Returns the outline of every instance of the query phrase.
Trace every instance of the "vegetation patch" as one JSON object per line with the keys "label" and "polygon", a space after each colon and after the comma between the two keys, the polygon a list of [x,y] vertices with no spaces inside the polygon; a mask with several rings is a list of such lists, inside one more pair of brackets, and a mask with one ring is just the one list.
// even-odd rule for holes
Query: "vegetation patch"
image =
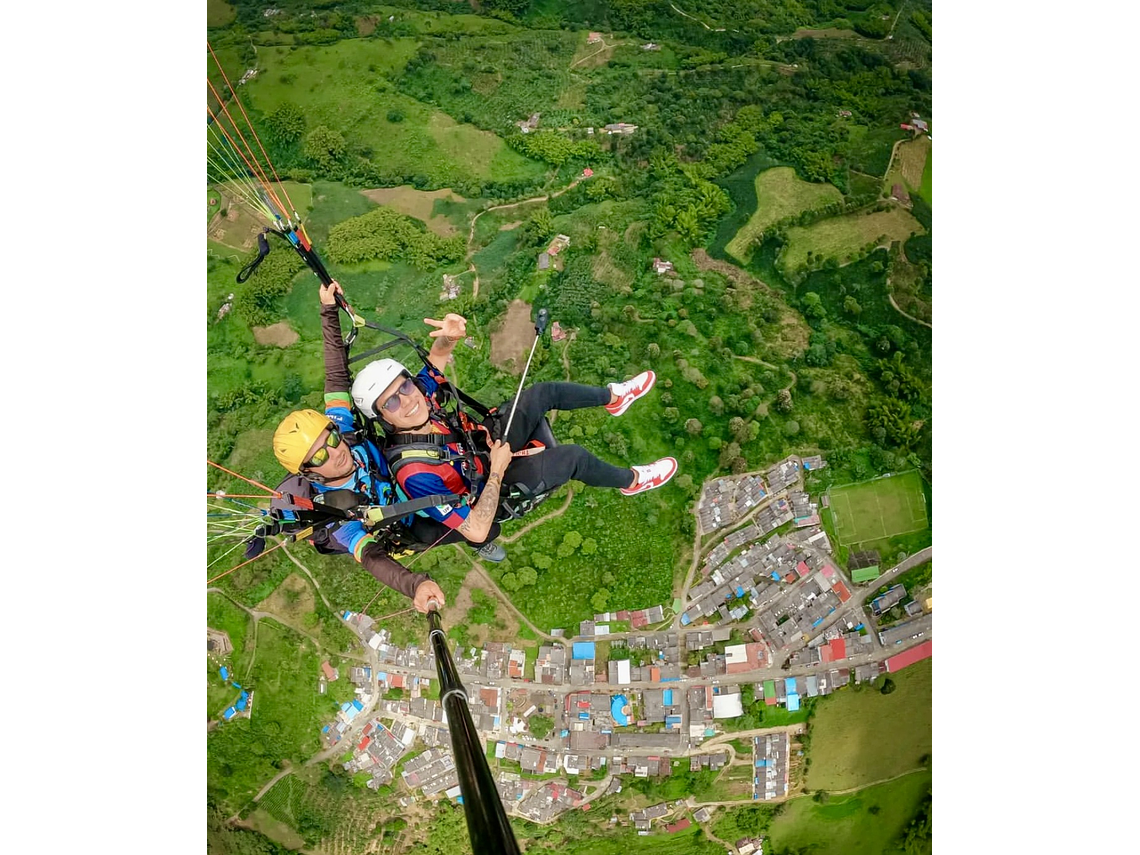
{"label": "vegetation patch", "polygon": [[838,189],[829,184],[818,184],[804,181],[796,177],[793,167],[774,167],[758,174],[755,180],[757,208],[749,220],[726,246],[727,253],[745,263],[751,258],[753,241],[771,225],[782,219],[841,200],[843,196]]}
{"label": "vegetation patch", "polygon": [[207,0],[207,28],[217,28],[224,27],[233,21],[236,16],[236,9],[226,0]]}
{"label": "vegetation patch", "polygon": [[890,167],[884,178],[883,188],[889,195],[895,183],[902,183],[908,191],[915,192],[922,188],[924,176],[931,149],[931,142],[929,137],[924,134],[914,139],[899,143]]}
{"label": "vegetation patch", "polygon": [[287,623],[298,624],[305,615],[315,610],[315,596],[308,580],[299,573],[291,573],[268,598],[258,604],[257,609],[274,614]]}
{"label": "vegetation patch", "polygon": [[[929,270],[930,262],[915,264],[910,263],[902,245],[896,245],[892,249],[888,280],[891,295],[902,312],[927,324],[932,324],[932,290]],[[907,242],[907,246],[915,246],[918,241],[924,241],[923,249],[929,250],[929,236],[920,236]]]}
{"label": "vegetation patch", "polygon": [[917,855],[930,853],[930,841],[902,850],[901,844],[910,823],[931,793],[932,777],[929,771],[918,771],[895,780],[845,795],[821,794],[817,797],[791,799],[772,821],[765,845],[779,852],[811,852],[817,855],[876,855],[880,853],[903,851]]}
{"label": "vegetation patch", "polygon": [[448,188],[432,191],[420,191],[409,185],[403,185],[399,187],[365,190],[359,191],[365,196],[376,203],[392,208],[398,212],[422,221],[432,232],[441,237],[449,237],[460,234],[460,230],[446,217],[434,213],[436,201],[441,199],[462,203],[466,201]]}
{"label": "vegetation patch", "polygon": [[859,34],[850,29],[841,29],[832,27],[832,28],[813,29],[809,28],[799,28],[791,37],[797,39],[810,38],[831,38],[840,39],[859,38]]}
{"label": "vegetation patch", "polygon": [[843,264],[854,260],[867,246],[878,246],[897,240],[905,240],[915,233],[921,234],[926,230],[907,210],[896,205],[885,211],[861,212],[825,220],[806,227],[792,227],[787,230],[787,243],[780,259],[783,271],[792,272],[807,265],[809,252],[822,259],[833,259]]}
{"label": "vegetation patch", "polygon": [[[270,152],[279,168],[290,163],[303,170],[318,167],[324,175],[356,173],[373,186],[382,183],[456,187],[456,181],[530,179],[542,175],[542,166],[508,149],[500,138],[469,125],[461,125],[430,107],[399,93],[389,81],[415,53],[418,42],[407,38],[347,40],[326,46],[262,47],[257,54],[261,73],[243,87],[242,102],[268,118],[280,109],[294,109],[301,118],[301,133],[288,142],[273,143]],[[306,145],[318,131],[323,131],[325,157],[314,159]]]}
{"label": "vegetation patch", "polygon": [[928,765],[932,748],[932,659],[926,659],[888,676],[896,688],[888,694],[881,693],[886,678],[881,677],[872,684],[860,684],[822,699],[816,705],[809,732],[810,742],[807,753],[812,762],[806,771],[805,787],[810,790],[840,791],[883,781]]}

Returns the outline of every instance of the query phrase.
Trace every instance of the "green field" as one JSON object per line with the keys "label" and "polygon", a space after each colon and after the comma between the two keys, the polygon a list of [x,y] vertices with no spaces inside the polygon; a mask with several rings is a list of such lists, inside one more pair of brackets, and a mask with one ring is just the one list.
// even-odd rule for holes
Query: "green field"
{"label": "green field", "polygon": [[207,0],[207,28],[223,27],[233,21],[236,16],[236,9],[229,3],[224,0]]}
{"label": "green field", "polygon": [[932,204],[932,151],[928,153],[922,177],[921,187],[919,193],[928,204]]}
{"label": "green field", "polygon": [[[468,124],[459,124],[449,116],[395,91],[384,75],[398,72],[416,52],[418,41],[400,38],[387,40],[345,40],[329,46],[265,47],[257,52],[261,73],[244,87],[242,101],[267,115],[286,102],[296,104],[304,114],[308,131],[323,124],[342,133],[349,148],[364,152],[386,175],[422,174],[439,186],[470,177],[499,180],[527,179],[542,176],[545,167],[507,148],[501,138]],[[403,115],[397,121],[389,120],[394,110]]]}
{"label": "green field", "polygon": [[793,271],[805,264],[809,250],[824,258],[833,258],[842,263],[849,261],[867,245],[873,243],[879,244],[884,236],[888,241],[905,240],[913,233],[924,233],[926,229],[903,207],[893,207],[886,211],[862,212],[824,220],[806,227],[792,227],[787,230],[787,242],[780,264],[785,271]]}
{"label": "green field", "polygon": [[799,179],[792,167],[774,167],[758,174],[755,179],[757,208],[748,221],[727,244],[726,251],[734,257],[746,263],[752,254],[751,242],[771,225],[784,218],[821,207],[831,202],[842,201],[842,193],[831,184],[815,184]]}
{"label": "green field", "polygon": [[[874,855],[902,851],[895,845],[933,784],[930,771],[919,771],[894,781],[842,796],[830,796],[823,804],[808,798],[793,799],[771,824],[768,841],[780,851],[809,851],[817,855]],[[931,850],[915,850],[915,855]]]}
{"label": "green field", "polygon": [[912,471],[903,474],[875,479],[866,482],[834,488],[829,493],[830,506],[840,544],[849,546],[924,530],[930,527],[920,473]]}
{"label": "green field", "polygon": [[882,681],[833,694],[817,704],[810,728],[810,746],[807,753],[813,761],[806,774],[805,787],[809,790],[839,791],[883,781],[916,769],[928,762],[932,749],[932,659],[926,659],[890,676],[897,688],[885,696],[877,688]]}

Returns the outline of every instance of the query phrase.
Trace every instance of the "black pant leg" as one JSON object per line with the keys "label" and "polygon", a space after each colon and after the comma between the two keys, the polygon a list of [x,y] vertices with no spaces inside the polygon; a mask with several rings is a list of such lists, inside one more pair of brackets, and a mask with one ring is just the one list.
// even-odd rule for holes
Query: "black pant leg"
{"label": "black pant leg", "polygon": [[599,459],[580,445],[560,445],[537,454],[513,459],[504,475],[504,484],[523,484],[533,491],[538,492],[555,488],[572,480],[577,480],[591,486],[618,488],[630,487],[634,475],[630,468],[613,466]]}
{"label": "black pant leg", "polygon": [[[514,450],[519,450],[531,439],[538,425],[550,410],[566,410],[602,406],[610,402],[611,394],[608,388],[564,382],[542,382],[525,389],[518,398],[518,405],[507,441]],[[498,407],[504,430],[510,415],[513,399]]]}

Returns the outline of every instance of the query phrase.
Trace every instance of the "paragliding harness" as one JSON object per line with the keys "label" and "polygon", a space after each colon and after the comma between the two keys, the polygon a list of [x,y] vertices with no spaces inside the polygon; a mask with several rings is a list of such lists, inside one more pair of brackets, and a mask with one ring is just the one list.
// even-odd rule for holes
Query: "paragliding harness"
{"label": "paragliding harness", "polygon": [[[312,480],[301,475],[290,475],[275,488],[280,497],[271,500],[268,521],[257,528],[247,542],[246,557],[255,557],[264,549],[266,536],[287,534],[293,541],[307,539],[320,554],[338,554],[345,551],[333,538],[332,531],[340,522],[361,521],[391,557],[398,558],[427,549],[427,545],[412,537],[409,529],[410,517],[423,509],[459,499],[456,494],[442,494],[401,501],[393,501],[398,495],[393,489],[389,479],[373,464],[372,455],[365,453],[372,490],[335,489],[322,492],[313,489]],[[349,445],[359,445],[363,440],[358,430],[342,434]]]}
{"label": "paragliding harness", "polygon": [[[489,466],[489,443],[502,438],[503,414],[497,408],[487,409],[481,403],[453,387],[448,381],[446,387],[441,383],[437,395],[446,388],[445,395],[454,395],[482,416],[481,422],[475,422],[459,407],[452,413],[432,403],[432,415],[445,423],[450,431],[445,434],[394,434],[388,437],[384,446],[384,453],[393,480],[398,484],[397,473],[410,463],[429,462],[436,465],[459,462],[465,478],[472,484],[468,499],[479,493],[479,487]],[[547,498],[552,493],[540,484],[536,491],[521,482],[503,486],[495,519],[498,523],[510,519],[519,519]],[[548,421],[544,419],[539,425],[534,438],[512,456],[530,456],[557,445]],[[460,448],[458,454],[450,448],[451,443]]]}

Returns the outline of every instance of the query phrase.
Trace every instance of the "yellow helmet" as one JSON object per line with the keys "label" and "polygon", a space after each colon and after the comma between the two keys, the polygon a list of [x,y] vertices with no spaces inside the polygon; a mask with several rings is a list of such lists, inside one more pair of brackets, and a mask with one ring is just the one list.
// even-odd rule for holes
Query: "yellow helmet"
{"label": "yellow helmet", "polygon": [[298,474],[306,460],[309,452],[322,432],[333,424],[327,415],[310,409],[291,412],[279,425],[274,433],[273,442],[274,453],[279,462],[292,474]]}

